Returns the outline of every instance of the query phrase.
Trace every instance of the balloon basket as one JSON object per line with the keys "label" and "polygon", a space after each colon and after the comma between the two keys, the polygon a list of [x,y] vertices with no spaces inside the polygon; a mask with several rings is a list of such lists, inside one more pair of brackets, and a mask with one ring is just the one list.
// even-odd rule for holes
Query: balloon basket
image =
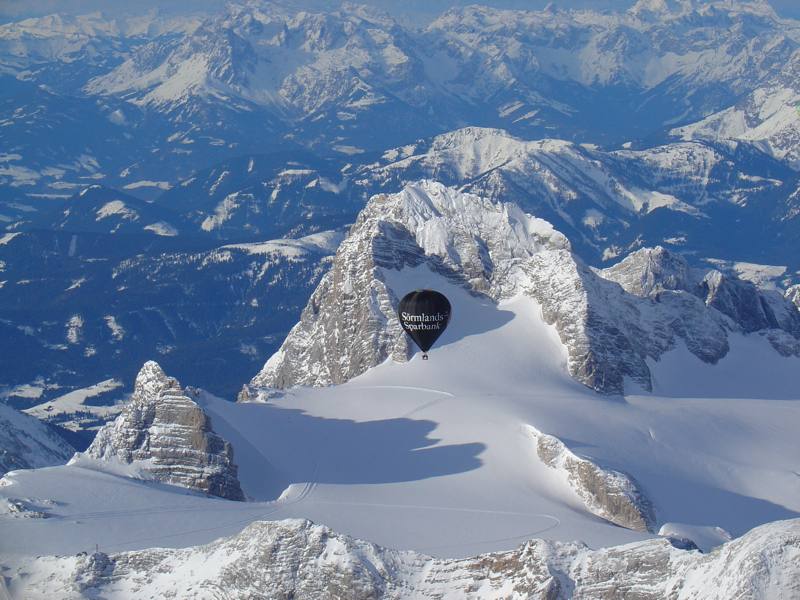
{"label": "balloon basket", "polygon": [[422,358],[422,360],[428,360],[429,358],[427,353],[423,353]]}

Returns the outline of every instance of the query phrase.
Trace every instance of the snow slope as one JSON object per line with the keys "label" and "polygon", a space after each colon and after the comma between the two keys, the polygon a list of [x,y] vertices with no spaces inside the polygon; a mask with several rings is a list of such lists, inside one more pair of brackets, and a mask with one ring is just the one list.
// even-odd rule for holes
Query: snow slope
{"label": "snow slope", "polygon": [[795,51],[787,60],[781,71],[763,81],[735,104],[694,123],[674,129],[672,133],[686,139],[723,139],[750,142],[774,157],[785,161],[795,170],[800,169],[800,153],[797,148],[800,137],[800,86],[797,81],[800,70],[800,52]]}
{"label": "snow slope", "polygon": [[73,431],[77,431],[83,428],[90,429],[98,428],[99,424],[116,416],[123,409],[118,404],[95,406],[86,403],[87,399],[102,395],[120,388],[123,384],[119,381],[114,379],[108,379],[86,388],[75,390],[24,410],[25,413],[43,421],[52,421],[60,426]]}
{"label": "snow slope", "polygon": [[[581,540],[596,548],[648,538],[652,535],[616,527],[589,512],[563,475],[540,462],[526,424],[561,439],[574,453],[634,476],[655,507],[657,521],[689,532],[695,527],[718,526],[738,537],[757,524],[800,515],[800,484],[794,459],[800,450],[794,429],[800,415],[797,395],[790,396],[795,363],[776,356],[763,339],[741,340],[750,356],[769,356],[775,376],[759,399],[733,393],[738,384],[760,376],[761,364],[739,365],[722,398],[681,397],[667,388],[661,396],[600,397],[571,380],[565,370],[566,353],[553,328],[544,324],[534,301],[520,297],[498,305],[478,299],[425,269],[400,273],[411,286],[434,286],[447,294],[454,306],[454,320],[427,362],[415,357],[407,364],[386,363],[341,386],[319,389],[295,389],[268,403],[234,404],[205,395],[200,399],[219,433],[233,444],[244,493],[258,500],[247,503],[228,502],[74,466],[17,472],[5,479],[0,495],[55,499],[54,516],[43,527],[22,519],[0,519],[0,549],[5,555],[65,554],[93,548],[116,551],[156,546],[185,547],[235,533],[252,520],[304,517],[385,546],[453,557],[513,548],[526,539]],[[671,364],[688,369],[706,369],[704,376],[713,378],[729,358],[713,367],[677,350]],[[277,500],[278,488],[289,487]]]}
{"label": "snow slope", "polygon": [[63,439],[46,425],[35,418],[22,413],[0,402],[0,474],[16,469],[26,469],[37,468],[66,462],[74,451]]}

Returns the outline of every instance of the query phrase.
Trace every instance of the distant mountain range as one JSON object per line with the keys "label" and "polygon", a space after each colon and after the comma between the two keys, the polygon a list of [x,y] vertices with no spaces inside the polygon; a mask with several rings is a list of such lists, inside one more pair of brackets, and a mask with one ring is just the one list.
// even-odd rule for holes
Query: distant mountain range
{"label": "distant mountain range", "polygon": [[[226,158],[299,146],[327,155],[346,156],[400,145],[468,124],[502,128],[527,139],[550,137],[614,146],[627,142],[663,141],[673,127],[695,123],[718,111],[728,111],[752,91],[784,81],[798,50],[798,23],[778,18],[766,2],[641,1],[625,13],[557,10],[511,11],[475,6],[448,11],[421,31],[405,27],[378,11],[352,5],[327,13],[303,12],[277,2],[232,3],[225,12],[205,18],[162,19],[156,14],[134,19],[105,19],[100,15],[30,19],[0,26],[0,71],[3,77],[5,183],[53,195],[91,177],[109,186],[156,190]],[[763,131],[745,139],[757,141],[775,134]],[[772,103],[791,104],[791,98],[777,97]]]}

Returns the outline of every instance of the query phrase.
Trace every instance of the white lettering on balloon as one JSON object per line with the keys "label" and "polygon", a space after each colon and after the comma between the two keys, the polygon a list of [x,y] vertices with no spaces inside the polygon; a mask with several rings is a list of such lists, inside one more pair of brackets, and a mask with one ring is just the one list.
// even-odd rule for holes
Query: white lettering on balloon
{"label": "white lettering on balloon", "polygon": [[441,330],[443,323],[446,323],[449,317],[449,313],[443,313],[439,312],[435,314],[428,314],[424,313],[418,314],[412,314],[402,311],[401,316],[404,328],[411,331],[430,330]]}

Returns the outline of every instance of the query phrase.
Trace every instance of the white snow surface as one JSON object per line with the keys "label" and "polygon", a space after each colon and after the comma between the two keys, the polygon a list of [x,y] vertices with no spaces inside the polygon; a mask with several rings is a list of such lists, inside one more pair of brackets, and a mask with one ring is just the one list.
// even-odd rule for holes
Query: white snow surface
{"label": "white snow surface", "polygon": [[[73,450],[61,437],[38,420],[22,413],[0,402],[0,475],[14,469],[32,469],[57,464],[62,464],[67,461]],[[0,487],[2,487],[4,479],[0,479]]]}
{"label": "white snow surface", "polygon": [[47,421],[61,415],[76,415],[69,421],[60,425],[69,429],[78,429],[82,418],[108,420],[116,416],[122,409],[121,405],[93,406],[85,403],[89,398],[121,388],[123,384],[117,379],[108,379],[88,387],[75,390],[53,399],[24,410],[25,413],[42,420]]}
{"label": "white snow surface", "polygon": [[155,188],[163,190],[167,190],[171,189],[170,183],[166,181],[162,181],[140,180],[141,181],[132,182],[124,186],[124,189],[130,190],[142,188]]}
{"label": "white snow surface", "polygon": [[272,240],[264,242],[247,243],[226,245],[222,249],[235,249],[244,251],[250,254],[257,254],[278,255],[289,259],[301,257],[311,252],[333,253],[344,237],[344,232],[331,230],[312,234],[299,238],[288,238]]}
{"label": "white snow surface", "polygon": [[236,533],[253,520],[303,517],[390,548],[418,550],[435,556],[458,557],[514,548],[526,539],[583,540],[595,549],[653,537],[615,526],[590,513],[562,476],[539,461],[526,425],[559,438],[574,454],[634,476],[655,507],[657,522],[674,528],[719,527],[738,537],[756,525],[800,515],[800,478],[797,474],[799,401],[796,384],[797,360],[778,357],[761,336],[733,337],[731,353],[716,366],[705,364],[686,351],[675,350],[653,365],[656,394],[600,397],[572,380],[565,370],[566,352],[553,328],[543,323],[538,304],[521,295],[498,304],[473,296],[422,266],[393,273],[393,289],[431,287],[444,291],[453,304],[453,321],[425,362],[418,355],[405,364],[388,361],[343,385],[318,389],[296,388],[266,403],[235,404],[202,393],[199,399],[218,433],[233,444],[241,483],[251,502],[229,502],[76,465],[15,472],[3,481],[0,496],[46,498],[55,502],[45,523],[29,519],[0,519],[0,552],[11,562],[27,555],[67,554],[99,547],[110,552],[151,547],[187,547]]}
{"label": "white snow surface", "polygon": [[178,235],[178,230],[172,225],[164,221],[160,221],[147,225],[142,229],[152,232],[159,236],[168,237],[173,237]]}
{"label": "white snow surface", "polygon": [[10,233],[6,233],[2,236],[0,236],[0,245],[6,245],[13,240],[13,239],[22,234],[19,232],[12,232]]}

